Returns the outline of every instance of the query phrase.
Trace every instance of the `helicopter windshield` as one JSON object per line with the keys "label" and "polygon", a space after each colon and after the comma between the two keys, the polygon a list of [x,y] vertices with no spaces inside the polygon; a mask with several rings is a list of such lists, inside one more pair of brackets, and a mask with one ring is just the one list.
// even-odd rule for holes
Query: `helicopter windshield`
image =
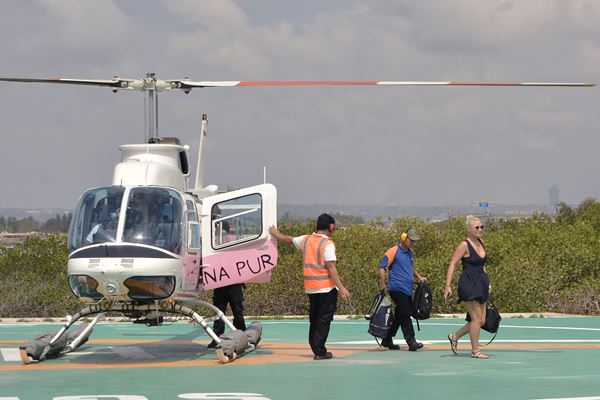
{"label": "helicopter windshield", "polygon": [[181,228],[182,224],[183,202],[179,193],[171,189],[152,187],[139,187],[131,189],[125,216],[125,226],[123,234],[123,242],[140,243],[158,247],[178,254],[181,248],[182,236]]}
{"label": "helicopter windshield", "polygon": [[111,242],[116,241],[119,216],[125,190],[124,187],[108,187],[92,189],[84,193],[77,208],[76,215],[70,227],[68,248],[72,251],[78,248],[92,244]]}

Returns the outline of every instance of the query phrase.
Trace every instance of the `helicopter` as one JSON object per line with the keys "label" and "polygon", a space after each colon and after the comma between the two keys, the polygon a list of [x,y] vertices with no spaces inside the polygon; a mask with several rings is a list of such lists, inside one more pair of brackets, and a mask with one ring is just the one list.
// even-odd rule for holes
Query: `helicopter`
{"label": "helicopter", "polygon": [[[136,322],[152,326],[161,324],[165,314],[178,314],[189,318],[203,328],[208,336],[217,343],[215,350],[219,361],[226,363],[255,350],[261,338],[262,329],[259,323],[253,323],[243,332],[238,330],[217,307],[199,298],[202,291],[238,283],[268,283],[278,257],[276,240],[269,235],[268,228],[277,224],[277,192],[275,186],[268,183],[221,193],[216,185],[203,185],[204,157],[208,118],[202,115],[196,174],[193,186],[189,182],[191,174],[188,158],[189,147],[173,137],[160,137],[158,133],[158,93],[163,92],[182,92],[186,94],[198,88],[258,86],[327,86],[334,85],[357,86],[371,85],[392,86],[414,85],[425,86],[525,86],[592,87],[592,83],[527,82],[355,81],[193,81],[188,78],[167,80],[158,79],[153,72],[140,79],[115,77],[111,79],[25,78],[0,78],[4,82],[47,83],[109,87],[115,93],[123,90],[140,91],[145,94],[146,135],[144,143],[120,145],[121,161],[115,167],[111,185],[89,189],[82,194],[74,211],[68,235],[68,278],[71,291],[87,306],[68,318],[59,331],[45,334],[20,346],[21,360],[27,364],[74,351],[87,341],[95,325],[108,312],[119,312]],[[231,331],[218,338],[208,323],[221,319]],[[92,315],[96,315],[90,323],[67,333],[77,320]],[[204,318],[189,305],[201,305],[213,314]]]}

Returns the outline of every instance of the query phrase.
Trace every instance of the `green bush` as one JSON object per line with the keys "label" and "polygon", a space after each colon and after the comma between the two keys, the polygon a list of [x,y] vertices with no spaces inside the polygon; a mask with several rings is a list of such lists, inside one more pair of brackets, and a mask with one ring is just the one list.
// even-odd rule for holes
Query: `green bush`
{"label": "green bush", "polygon": [[[491,280],[493,297],[501,312],[561,312],[585,314],[600,314],[600,202],[587,198],[578,208],[571,208],[564,204],[559,205],[555,220],[544,214],[522,221],[487,221],[485,241],[488,258],[486,268]],[[386,250],[396,244],[401,233],[409,227],[415,227],[422,238],[416,246],[415,264],[419,273],[427,277],[434,292],[434,313],[460,312],[463,308],[454,301],[445,302],[442,297],[447,267],[456,247],[465,237],[464,218],[459,218],[435,224],[418,218],[404,218],[387,225],[379,221],[362,224],[351,224],[336,231],[333,237],[336,244],[339,276],[352,295],[352,303],[339,302],[338,314],[364,314],[378,288],[379,276],[378,265]],[[62,316],[79,310],[82,305],[69,291],[66,273],[67,252],[65,235],[52,235],[46,238],[34,237],[12,248],[0,248],[0,318],[51,317]],[[301,253],[292,246],[280,245],[278,266],[273,270],[271,283],[265,284],[249,284],[245,294],[245,314],[250,315],[306,315],[309,304],[303,290]],[[280,230],[286,234],[296,236],[313,232],[312,223],[292,222],[280,225]],[[453,281],[454,292],[461,267],[459,262]],[[204,293],[202,299],[210,299],[210,293]]]}
{"label": "green bush", "polygon": [[0,317],[5,318],[9,317],[18,318],[38,316],[38,317],[59,316],[76,311],[81,304],[72,294],[69,288],[66,270],[67,258],[66,236],[59,234],[54,234],[45,238],[34,236],[23,243],[11,248],[0,248]]}

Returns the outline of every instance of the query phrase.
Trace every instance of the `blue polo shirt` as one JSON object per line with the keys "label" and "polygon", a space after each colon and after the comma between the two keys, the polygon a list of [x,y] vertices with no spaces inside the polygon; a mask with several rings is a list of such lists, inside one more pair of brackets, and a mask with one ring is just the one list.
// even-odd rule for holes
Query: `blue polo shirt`
{"label": "blue polo shirt", "polygon": [[379,267],[383,269],[389,268],[389,284],[388,291],[393,292],[397,292],[398,291],[410,296],[412,295],[414,277],[413,273],[414,269],[414,256],[412,250],[409,249],[405,250],[399,244],[387,250],[385,255],[380,262]]}

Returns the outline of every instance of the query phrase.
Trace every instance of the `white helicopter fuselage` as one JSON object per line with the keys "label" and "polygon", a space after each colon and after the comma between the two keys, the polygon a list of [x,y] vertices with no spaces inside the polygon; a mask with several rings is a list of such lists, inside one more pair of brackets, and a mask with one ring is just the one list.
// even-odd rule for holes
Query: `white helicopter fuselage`
{"label": "white helicopter fuselage", "polygon": [[[187,159],[188,146],[183,146],[174,138],[156,139],[147,144],[121,145],[122,161],[116,165],[111,186],[90,189],[83,194],[75,211],[69,233],[69,249],[68,272],[70,285],[74,294],[90,304],[104,300],[147,302],[169,299],[178,300],[197,298],[202,290],[236,283],[269,281],[271,269],[276,265],[277,257],[276,241],[268,236],[268,226],[276,224],[276,191],[273,185],[265,184],[217,195],[217,186],[189,189],[187,183],[190,174]],[[202,173],[200,165],[197,173]]]}

